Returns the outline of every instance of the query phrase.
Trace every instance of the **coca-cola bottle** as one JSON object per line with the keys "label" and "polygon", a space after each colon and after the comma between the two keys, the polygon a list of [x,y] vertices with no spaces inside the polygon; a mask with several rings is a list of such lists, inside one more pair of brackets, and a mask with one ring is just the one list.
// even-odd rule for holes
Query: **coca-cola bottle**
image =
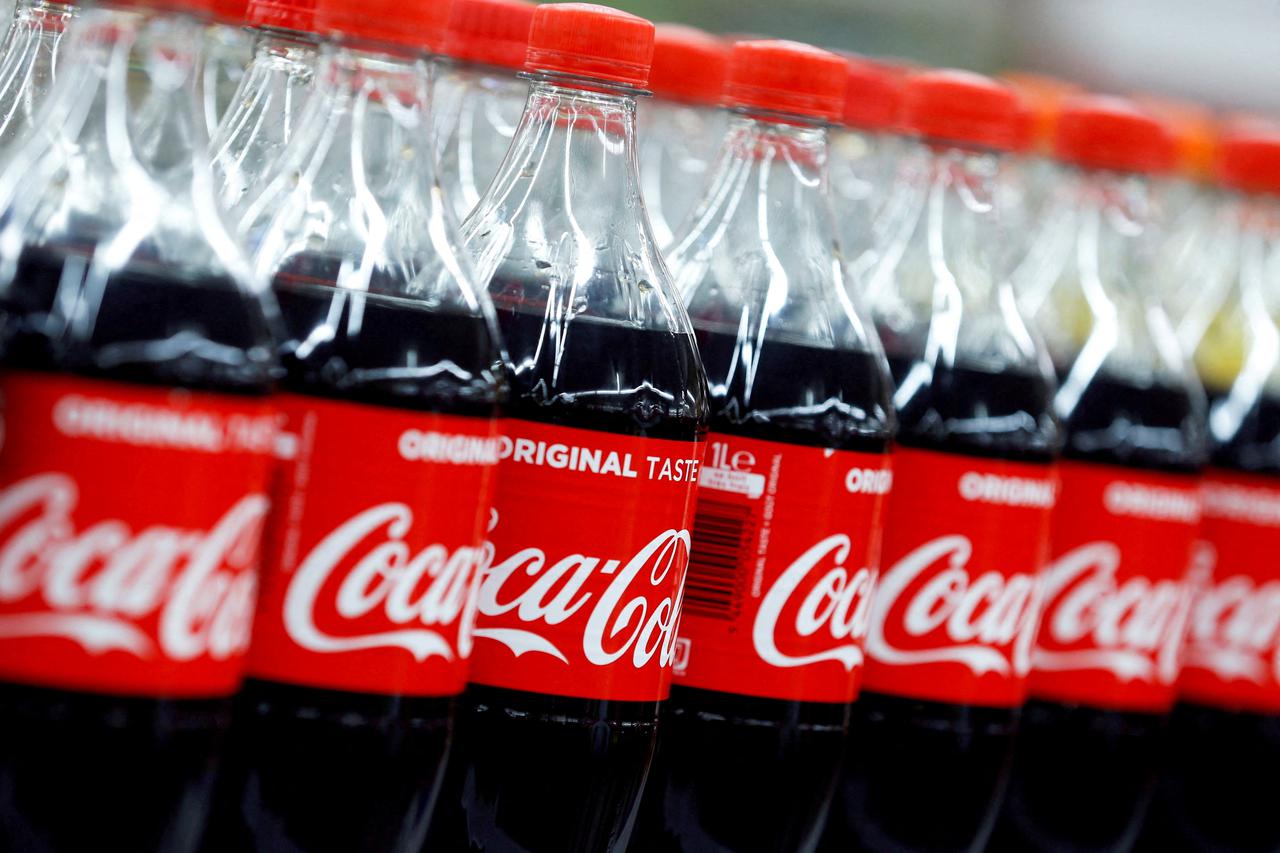
{"label": "coca-cola bottle", "polygon": [[446,50],[453,62],[443,69],[436,84],[435,134],[440,162],[441,179],[459,222],[467,216],[496,174],[506,154],[522,114],[529,91],[528,82],[518,76],[523,67],[534,6],[525,0],[453,0],[449,19]]}
{"label": "coca-cola bottle", "polygon": [[1056,130],[1055,155],[1074,168],[1070,186],[1038,239],[1056,246],[1059,263],[1044,266],[1051,281],[1034,320],[1049,346],[1061,386],[1054,402],[1065,432],[1058,501],[1050,528],[1051,558],[1043,580],[1043,609],[1011,781],[994,846],[1008,850],[1122,850],[1132,845],[1151,790],[1160,729],[1173,702],[1191,594],[1192,548],[1200,515],[1197,472],[1203,462],[1203,395],[1158,304],[1143,241],[1150,236],[1151,211],[1145,175],[1167,171],[1172,161],[1172,144],[1162,125],[1123,99],[1081,95],[1063,105]]}
{"label": "coca-cola bottle", "polygon": [[193,850],[209,809],[216,756],[249,643],[275,418],[267,397],[276,368],[267,305],[245,258],[222,224],[207,167],[207,149],[194,87],[206,8],[168,0],[158,7],[144,2],[101,2],[84,11],[67,31],[59,76],[41,115],[49,133],[27,136],[0,177],[0,391],[4,431],[0,462],[0,848],[8,850]]}
{"label": "coca-cola bottle", "polygon": [[202,107],[207,139],[212,138],[231,105],[253,52],[253,32],[245,27],[248,0],[209,0],[212,19],[206,28],[201,53],[202,68],[197,79],[197,92]]}
{"label": "coca-cola bottle", "polygon": [[840,126],[831,132],[830,182],[839,237],[852,287],[860,291],[879,260],[879,250],[888,240],[887,235],[896,227],[907,227],[912,214],[906,197],[890,192],[905,141],[895,133],[904,75],[899,69],[864,58],[849,56],[847,60],[847,88]]}
{"label": "coca-cola bottle", "polygon": [[60,47],[66,27],[76,12],[74,5],[56,0],[19,0],[0,49],[0,158],[35,124],[34,119],[52,88],[58,70]]}
{"label": "coca-cola bottle", "polygon": [[693,487],[705,446],[707,387],[690,324],[655,245],[640,194],[635,145],[636,93],[647,81],[654,25],[629,14],[591,4],[550,4],[535,10],[525,65],[532,75],[530,100],[497,177],[463,227],[469,245],[480,259],[506,343],[511,390],[490,534],[495,558],[481,585],[470,685],[463,698],[441,806],[428,846],[435,850],[622,851],[628,842],[655,742],[660,706],[668,694],[692,522]]}
{"label": "coca-cola bottle", "polygon": [[656,27],[654,53],[649,85],[655,97],[640,106],[640,146],[642,188],[652,227],[661,248],[669,248],[685,220],[703,197],[709,170],[725,131],[724,117],[717,108],[723,90],[729,51],[729,42],[702,30],[679,24],[661,24]]}
{"label": "coca-cola bottle", "polygon": [[1030,662],[1050,507],[1054,499],[1053,458],[1059,437],[1052,406],[1054,384],[1045,356],[1015,308],[1011,286],[999,272],[999,224],[995,190],[1003,155],[1016,137],[1015,94],[1002,84],[972,73],[936,69],[910,75],[903,91],[902,125],[921,140],[903,155],[895,192],[906,195],[911,225],[896,235],[867,283],[866,295],[896,383],[899,443],[893,454],[894,484],[885,517],[881,575],[868,633],[863,690],[853,709],[850,745],[824,842],[829,850],[981,850],[997,812]]}
{"label": "coca-cola bottle", "polygon": [[[1213,577],[1204,579],[1193,606],[1179,689],[1164,747],[1161,778],[1140,846],[1151,851],[1275,850],[1280,847],[1280,828],[1272,806],[1280,797],[1275,768],[1280,761],[1280,568],[1273,557],[1280,547],[1280,330],[1280,291],[1276,278],[1280,257],[1280,126],[1255,123],[1231,128],[1222,138],[1217,170],[1219,182],[1230,194],[1224,207],[1230,229],[1220,232],[1212,247],[1212,274],[1200,282],[1211,294],[1204,335],[1194,348],[1195,363],[1209,390],[1210,465],[1204,477],[1201,536]],[[1223,364],[1234,365],[1234,376],[1223,377]]]}
{"label": "coca-cola bottle", "polygon": [[355,0],[320,0],[315,10],[317,27],[332,37],[318,59],[316,87],[269,186],[254,206],[269,212],[255,257],[258,273],[271,278],[283,319],[281,395],[283,464],[270,531],[246,683],[239,698],[209,848],[219,850],[416,851],[421,848],[442,775],[456,695],[465,687],[479,572],[490,556],[484,539],[497,452],[496,407],[502,386],[497,332],[487,299],[474,288],[470,262],[438,182],[431,139],[430,63],[425,51],[439,43],[447,16],[447,3]]}
{"label": "coca-cola bottle", "polygon": [[645,794],[637,846],[645,850],[813,850],[830,803],[858,683],[878,564],[882,507],[891,483],[887,451],[893,424],[889,373],[874,333],[848,299],[828,189],[828,123],[840,119],[847,65],[841,56],[790,41],[740,41],[732,46],[723,104],[733,111],[707,190],[689,229],[678,236],[666,259],[689,312],[708,377],[712,414],[707,457],[701,470],[672,691],[664,712],[659,748]]}
{"label": "coca-cola bottle", "polygon": [[314,23],[315,0],[251,0],[245,17],[257,30],[252,56],[231,105],[211,139],[212,166],[225,207],[236,215],[261,192],[275,165],[293,135],[314,82],[320,39]]}

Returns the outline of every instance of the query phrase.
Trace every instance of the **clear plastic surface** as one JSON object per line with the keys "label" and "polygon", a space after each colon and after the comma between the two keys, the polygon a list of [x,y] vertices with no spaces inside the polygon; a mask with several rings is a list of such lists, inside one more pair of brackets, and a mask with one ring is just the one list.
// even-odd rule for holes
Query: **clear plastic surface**
{"label": "clear plastic surface", "polygon": [[314,85],[318,48],[316,37],[291,31],[263,29],[258,36],[251,60],[227,111],[211,141],[212,164],[215,178],[220,183],[223,205],[235,215],[242,214],[244,207],[262,187],[295,131],[305,102]]}
{"label": "clear plastic surface", "polygon": [[709,171],[726,129],[728,113],[717,109],[655,98],[640,104],[640,154],[642,186],[654,233],[660,247],[667,249],[704,194]]}
{"label": "clear plastic surface", "polygon": [[528,97],[529,85],[512,70],[463,63],[444,67],[435,86],[436,103],[435,120],[436,144],[440,159],[440,173],[446,196],[459,220],[464,219],[474,207],[496,174],[511,143]]}
{"label": "clear plastic surface", "polygon": [[45,127],[35,123],[34,119],[51,90],[59,69],[59,49],[66,27],[76,12],[72,5],[38,0],[23,0],[15,6],[13,17],[0,48],[0,158],[5,157],[15,141],[34,127]]}
{"label": "clear plastic surface", "polygon": [[837,127],[831,134],[830,182],[839,238],[846,264],[851,292],[860,293],[878,263],[881,250],[887,239],[886,230],[897,214],[894,207],[897,197],[892,192],[898,159],[906,147],[905,141],[893,135]]}

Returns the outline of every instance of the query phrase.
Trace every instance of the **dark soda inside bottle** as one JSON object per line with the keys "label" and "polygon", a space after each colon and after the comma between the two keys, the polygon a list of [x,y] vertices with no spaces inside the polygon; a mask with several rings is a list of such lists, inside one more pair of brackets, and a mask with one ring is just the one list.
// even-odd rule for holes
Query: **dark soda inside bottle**
{"label": "dark soda inside bottle", "polygon": [[[1073,845],[1081,849],[1126,849],[1134,843],[1154,783],[1166,715],[1101,709],[1032,698],[1024,708],[1010,788],[1006,795],[1005,815],[992,845],[1003,850],[1052,850]],[[1192,474],[1199,468],[1198,428],[1189,425],[1201,415],[1187,388],[1140,384],[1104,374],[1093,377],[1073,410],[1063,418],[1063,459],[1129,468]],[[1088,791],[1088,815],[1063,805],[1079,798]]]}
{"label": "dark soda inside bottle", "polygon": [[[646,800],[642,841],[648,849],[698,850],[713,847],[737,850],[810,849],[815,843],[836,782],[848,730],[849,704],[833,702],[804,702],[733,694],[675,684],[666,707],[651,779],[665,802]],[[863,351],[840,351],[771,337],[755,352],[730,330],[704,328],[695,321],[695,334],[712,389],[711,433],[783,443],[876,453],[885,452],[890,425],[889,391],[878,355]],[[692,573],[686,582],[685,611],[714,613],[723,587]],[[782,791],[802,801],[780,806]]]}
{"label": "dark soda inside bottle", "polygon": [[[986,838],[997,815],[1019,719],[1019,709],[950,704],[887,695],[864,689],[853,707],[848,756],[822,850],[964,850],[976,839]],[[929,377],[916,393],[898,405],[898,443],[905,447],[1044,464],[1052,462],[1056,432],[1052,412],[1052,387],[1041,374],[1010,372],[995,373],[971,367],[934,365],[931,369],[917,360],[893,355],[896,340],[882,331],[895,384],[904,387],[912,373]]]}
{"label": "dark soda inside bottle", "polygon": [[[111,827],[112,842],[128,849],[193,850],[205,825],[218,755],[230,719],[231,699],[187,699],[114,696],[5,683],[0,688],[0,811],[0,832],[14,850],[91,849],[102,843],[104,827]],[[0,302],[0,369],[74,374],[132,384],[165,386],[258,397],[268,392],[274,370],[265,318],[232,278],[177,279],[172,268],[138,259],[100,279],[91,274],[90,255],[62,247],[28,247],[19,254],[16,271]],[[68,816],[74,802],[75,820]]]}
{"label": "dark soda inside bottle", "polygon": [[[206,850],[279,849],[409,850],[421,845],[438,792],[451,731],[454,698],[381,695],[306,687],[249,678],[240,693],[220,787],[219,819],[206,844]],[[367,293],[337,287],[342,260],[302,254],[292,257],[272,282],[285,330],[279,354],[285,372],[281,391],[386,407],[489,418],[497,405],[499,363],[483,317],[442,312],[419,300],[380,294],[378,274],[373,276]],[[352,436],[352,452],[359,452],[359,436]]]}

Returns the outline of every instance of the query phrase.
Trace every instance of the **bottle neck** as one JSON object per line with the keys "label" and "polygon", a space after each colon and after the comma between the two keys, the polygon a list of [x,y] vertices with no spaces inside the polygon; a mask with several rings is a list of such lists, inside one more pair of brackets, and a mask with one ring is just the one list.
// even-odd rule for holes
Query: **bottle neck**
{"label": "bottle neck", "polygon": [[[673,262],[705,242],[708,234],[727,229],[741,239],[744,224],[751,237],[765,245],[775,244],[781,236],[810,239],[829,250],[836,242],[828,195],[828,138],[825,126],[773,122],[745,115],[733,115],[715,159],[702,202],[682,233],[677,235],[670,253]],[[779,244],[776,249],[788,254],[798,248],[793,244]]]}
{"label": "bottle neck", "polygon": [[[537,221],[538,226],[596,241],[610,237],[653,247],[653,239],[641,195],[636,144],[636,95],[632,90],[580,81],[576,78],[543,78],[533,79],[526,105],[506,157],[489,187],[464,225],[464,237],[477,253],[477,268],[481,281],[487,281],[524,227],[515,223]],[[547,235],[523,235],[544,240]]]}

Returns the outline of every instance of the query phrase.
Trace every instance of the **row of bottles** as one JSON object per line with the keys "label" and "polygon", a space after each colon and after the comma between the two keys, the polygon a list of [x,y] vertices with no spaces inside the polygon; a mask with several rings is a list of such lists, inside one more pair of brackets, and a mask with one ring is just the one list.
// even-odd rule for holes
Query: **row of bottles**
{"label": "row of bottles", "polygon": [[[1280,131],[1243,121],[1221,146],[1220,181],[1236,194],[1197,222],[1215,233],[1197,308],[1169,323],[1150,246],[1175,146],[1163,124],[1129,100],[1079,95],[1061,104],[1050,153],[1029,154],[1031,117],[1012,87],[960,70],[897,71],[791,42],[717,40],[591,4],[263,0],[249,4],[253,40],[208,0],[113,0],[78,11],[43,1],[20,8],[0,66],[26,69],[0,137],[0,379],[5,425],[0,477],[0,730],[22,733],[0,749],[0,833],[12,847],[86,850],[106,833],[125,849],[576,850],[1124,849],[1136,844],[1162,755],[1169,758],[1145,844],[1271,832],[1255,779],[1218,779],[1234,761],[1266,766],[1280,687],[1272,674],[1245,690],[1229,667],[1270,665],[1275,605],[1243,613],[1272,577],[1262,559],[1276,501],[1274,238]],[[1237,367],[1205,397],[1192,363],[1222,365],[1222,339],[1242,342]]]}

